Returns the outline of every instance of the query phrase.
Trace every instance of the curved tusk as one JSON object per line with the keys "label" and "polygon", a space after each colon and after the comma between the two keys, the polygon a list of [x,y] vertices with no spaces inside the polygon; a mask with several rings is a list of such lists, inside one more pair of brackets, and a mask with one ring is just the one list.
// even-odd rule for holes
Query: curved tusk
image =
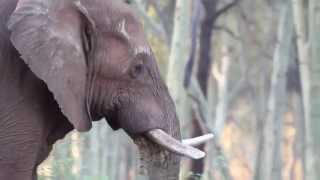
{"label": "curved tusk", "polygon": [[198,137],[186,139],[182,140],[182,143],[186,145],[192,146],[196,146],[204,143],[212,139],[213,139],[214,136],[211,132],[210,134],[206,134]]}
{"label": "curved tusk", "polygon": [[193,159],[200,159],[204,157],[205,155],[205,153],[204,152],[193,147],[188,145],[186,145],[175,139],[171,136],[167,134],[167,133],[160,129],[154,129],[147,132],[146,131],[146,136],[152,141],[157,144],[170,151],[177,154],[189,157]]}

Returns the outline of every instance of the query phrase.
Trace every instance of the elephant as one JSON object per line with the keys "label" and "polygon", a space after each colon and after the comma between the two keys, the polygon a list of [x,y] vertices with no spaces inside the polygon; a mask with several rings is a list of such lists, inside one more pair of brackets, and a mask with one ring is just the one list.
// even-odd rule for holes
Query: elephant
{"label": "elephant", "polygon": [[90,130],[93,121],[105,119],[113,130],[123,129],[138,147],[142,157],[146,163],[146,168],[150,179],[155,180],[178,179],[180,156],[198,159],[204,157],[205,153],[192,146],[196,144],[208,140],[208,136],[185,140],[181,140],[179,121],[176,114],[175,105],[159,72],[154,55],[148,43],[141,23],[128,4],[119,0],[0,0],[0,179],[23,180],[37,180],[37,166],[47,158],[55,142],[74,129],[80,132],[85,132]]}

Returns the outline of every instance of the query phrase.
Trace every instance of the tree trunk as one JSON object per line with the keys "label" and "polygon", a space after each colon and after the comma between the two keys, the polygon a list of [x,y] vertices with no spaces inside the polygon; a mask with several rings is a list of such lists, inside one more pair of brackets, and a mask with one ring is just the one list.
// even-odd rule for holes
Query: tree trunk
{"label": "tree trunk", "polygon": [[311,151],[307,151],[307,178],[311,180],[319,179],[320,175],[320,130],[319,132],[320,126],[320,115],[319,111],[320,105],[320,0],[309,0],[309,26],[311,58],[310,59],[310,116],[309,123],[307,120],[307,136],[309,140],[307,146],[311,147]]}
{"label": "tree trunk", "polygon": [[98,177],[100,174],[100,163],[99,163],[101,160],[99,149],[103,147],[100,140],[99,133],[100,135],[100,130],[102,127],[102,122],[95,122],[93,127],[90,133],[90,151],[92,155],[90,159],[91,163],[92,161],[92,166],[90,166],[90,169],[92,173],[93,177]]}
{"label": "tree trunk", "polygon": [[81,144],[80,134],[76,132],[72,132],[71,137],[71,153],[73,161],[72,173],[76,179],[80,179],[80,176],[79,176],[81,169],[81,147],[80,142]]}
{"label": "tree trunk", "polygon": [[211,48],[211,42],[214,24],[215,24],[216,16],[216,11],[217,1],[207,0],[202,0],[205,10],[205,16],[201,24],[200,41],[199,60],[198,65],[197,78],[204,95],[207,96],[208,80],[210,72],[210,66],[212,62],[212,57],[210,56]]}
{"label": "tree trunk", "polygon": [[[310,121],[310,88],[309,65],[308,35],[307,37],[308,31],[307,32],[309,22],[307,16],[307,1],[303,0],[292,0],[293,13],[295,29],[297,36],[298,57],[299,61],[299,65],[300,79],[302,90],[301,94],[303,110],[302,109],[303,117],[303,127],[306,128],[306,123]],[[302,141],[311,142],[310,137],[305,134],[300,134],[306,132],[306,129],[301,129],[302,127],[298,128],[301,130],[299,134],[303,137]],[[303,173],[305,177],[306,170],[311,169],[306,167],[306,161],[305,161],[307,154],[303,154],[302,161]],[[304,152],[308,152],[308,154],[312,154],[310,146],[306,146]]]}
{"label": "tree trunk", "polygon": [[291,57],[290,54],[293,48],[292,43],[294,32],[292,15],[292,11],[291,7],[287,6],[289,4],[283,4],[281,11],[281,19],[279,23],[278,34],[278,43],[276,47],[274,56],[272,77],[271,88],[271,92],[269,97],[267,121],[266,121],[264,129],[264,151],[263,156],[264,158],[262,162],[266,165],[260,167],[264,169],[262,170],[261,179],[270,180],[282,180],[282,172],[281,150],[282,138],[283,114],[285,109],[286,103],[286,75],[288,68],[288,63]]}
{"label": "tree trunk", "polygon": [[[212,60],[210,55],[211,49],[211,43],[213,28],[215,23],[216,13],[216,7],[217,1],[203,0],[202,2],[205,9],[205,17],[201,23],[199,49],[199,56],[197,74],[197,79],[199,83],[202,93],[206,98],[207,96],[208,80],[210,72],[211,62]],[[193,160],[192,162],[191,169],[192,173],[200,176],[203,174],[204,166],[204,158],[199,160]],[[198,127],[193,125],[192,136],[197,136],[202,135],[203,132]],[[205,144],[198,147],[201,151],[205,149]]]}
{"label": "tree trunk", "polygon": [[229,70],[231,58],[230,49],[230,41],[231,40],[226,37],[224,39],[225,43],[222,48],[222,58],[220,64],[220,71],[217,66],[217,63],[213,68],[213,73],[217,83],[218,89],[218,100],[216,109],[216,113],[214,125],[214,131],[217,136],[218,140],[223,131],[227,115],[228,97],[228,86]]}
{"label": "tree trunk", "polygon": [[263,160],[262,154],[263,156],[264,148],[264,135],[263,131],[264,129],[264,125],[266,122],[265,116],[266,114],[266,103],[267,105],[266,88],[267,80],[265,71],[259,76],[258,81],[259,85],[257,91],[257,100],[255,106],[255,114],[257,114],[257,126],[256,124],[257,129],[256,132],[257,136],[256,143],[257,141],[256,149],[255,162],[253,178],[255,180],[260,180],[260,179],[264,164],[262,158]]}
{"label": "tree trunk", "polygon": [[186,66],[188,55],[189,42],[185,40],[189,38],[189,29],[190,23],[189,21],[191,13],[191,1],[177,0],[176,3],[174,25],[172,39],[171,48],[171,52],[169,60],[168,72],[167,77],[167,83],[171,96],[175,102],[179,119],[184,120],[189,118],[185,111],[185,105],[186,95],[183,84],[184,76],[184,71]]}
{"label": "tree trunk", "polygon": [[[303,103],[301,93],[293,92],[291,95],[291,102],[294,114],[295,120],[296,138],[294,146],[294,159],[295,159],[291,170],[290,179],[293,180],[297,180],[302,179],[300,180],[305,180],[305,146],[305,122],[303,108]],[[299,177],[297,175],[294,168],[299,161],[301,161],[302,167],[302,173]]]}

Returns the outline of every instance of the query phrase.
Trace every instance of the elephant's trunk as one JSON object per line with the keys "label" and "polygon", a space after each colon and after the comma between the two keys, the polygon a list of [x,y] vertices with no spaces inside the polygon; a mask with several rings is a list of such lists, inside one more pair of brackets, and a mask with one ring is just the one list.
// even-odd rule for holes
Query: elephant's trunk
{"label": "elephant's trunk", "polygon": [[143,169],[146,169],[150,180],[179,180],[180,162],[180,155],[195,159],[199,159],[204,157],[205,153],[195,148],[190,146],[200,144],[212,138],[213,135],[211,134],[196,138],[181,141],[180,126],[175,110],[175,106],[172,100],[168,94],[160,97],[164,97],[160,103],[162,103],[162,110],[164,111],[165,117],[164,121],[165,125],[163,129],[153,129],[146,132],[141,136],[134,138],[134,141],[137,145],[139,149],[140,153],[141,161]]}
{"label": "elephant's trunk", "polygon": [[[209,134],[195,138],[190,139],[181,141],[177,140],[181,136],[172,136],[168,134],[162,130],[158,129],[153,129],[144,134],[148,138],[142,137],[135,139],[135,143],[138,145],[140,152],[143,166],[146,166],[150,179],[154,180],[171,180],[178,179],[179,171],[179,159],[178,155],[183,155],[195,159],[203,158],[205,155],[205,153],[197,149],[190,146],[191,145],[197,145],[202,143],[214,137],[212,134]],[[179,129],[175,129],[174,132],[179,132]]]}
{"label": "elephant's trunk", "polygon": [[[139,137],[134,140],[135,142],[138,146],[140,154],[142,168],[147,170],[147,174],[150,180],[178,180],[179,178],[180,159],[179,155],[172,153],[168,151],[164,148],[159,145],[152,142],[148,139],[144,137]],[[174,138],[180,138],[180,135],[179,135]]]}
{"label": "elephant's trunk", "polygon": [[[150,180],[179,180],[180,162],[180,156],[174,153],[168,151],[168,148],[163,147],[162,145],[154,141],[154,139],[150,139],[150,135],[148,138],[148,131],[144,135],[139,137],[134,140],[137,145],[139,149],[141,161],[143,169],[146,169],[148,176]],[[164,131],[173,138],[180,141],[181,140],[180,125],[179,121],[176,115],[175,109],[175,105],[173,103],[171,98],[167,94],[163,100],[165,100],[162,107],[165,115],[165,127]]]}
{"label": "elephant's trunk", "polygon": [[146,172],[149,178],[149,180],[178,180],[179,178],[180,157],[179,156],[168,151],[162,148],[158,145],[151,142],[145,138],[137,138],[135,141],[139,148],[142,166],[143,170],[147,170]]}

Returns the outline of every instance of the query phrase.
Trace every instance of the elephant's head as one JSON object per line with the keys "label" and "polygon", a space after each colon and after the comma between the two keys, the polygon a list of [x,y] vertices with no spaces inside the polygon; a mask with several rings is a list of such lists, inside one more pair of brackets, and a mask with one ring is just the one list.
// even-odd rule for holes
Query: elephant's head
{"label": "elephant's head", "polygon": [[[48,88],[53,94],[62,112],[78,131],[88,131],[91,127],[91,122],[105,117],[113,129],[123,128],[134,140],[139,147],[143,156],[147,157],[149,174],[154,179],[177,179],[179,163],[179,158],[176,154],[197,158],[203,157],[204,153],[180,142],[180,136],[179,123],[176,116],[174,104],[163,81],[160,76],[153,54],[148,44],[139,21],[125,4],[117,0],[20,0],[8,24],[12,32],[11,37],[13,44],[21,54],[22,58],[34,73],[47,84]],[[169,153],[167,150],[175,153]]]}

